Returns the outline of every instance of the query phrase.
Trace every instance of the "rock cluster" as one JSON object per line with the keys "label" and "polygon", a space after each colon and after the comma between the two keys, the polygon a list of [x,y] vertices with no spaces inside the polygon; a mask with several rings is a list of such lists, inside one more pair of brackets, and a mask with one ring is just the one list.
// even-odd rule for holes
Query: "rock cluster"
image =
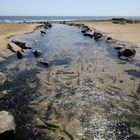
{"label": "rock cluster", "polygon": [[[16,40],[12,40],[7,46],[8,49],[14,53],[16,53],[18,59],[22,59],[23,57],[23,53],[25,49],[33,49],[31,47],[27,47],[25,42],[20,41]],[[42,28],[41,29],[40,31],[41,35],[42,35],[46,34],[46,29],[48,29],[52,27],[52,24],[48,22],[44,22],[43,24],[36,27],[35,30],[38,29]],[[42,51],[36,50],[31,53],[33,53],[35,57],[39,57],[42,53],[40,52]],[[33,41],[36,42],[36,40]],[[45,29],[45,30],[41,30],[44,29]]]}
{"label": "rock cluster", "polygon": [[131,19],[119,18],[112,18],[112,23],[119,24],[125,24],[126,23],[131,24],[135,23],[135,21]]}

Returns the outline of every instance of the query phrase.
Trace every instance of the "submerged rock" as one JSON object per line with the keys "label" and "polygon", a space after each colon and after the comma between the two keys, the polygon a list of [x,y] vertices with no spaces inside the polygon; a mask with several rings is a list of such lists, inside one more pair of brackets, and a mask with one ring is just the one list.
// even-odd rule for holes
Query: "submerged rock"
{"label": "submerged rock", "polygon": [[36,58],[37,57],[38,57],[42,54],[40,50],[36,50],[32,52]]}
{"label": "submerged rock", "polygon": [[45,60],[41,61],[40,62],[40,63],[46,66],[50,65],[49,64],[49,61]]}
{"label": "submerged rock", "polygon": [[23,55],[20,51],[17,51],[17,57],[18,59],[22,59]]}
{"label": "submerged rock", "polygon": [[6,111],[1,111],[0,114],[0,140],[14,140],[15,134],[15,124],[14,119],[12,115]]}
{"label": "submerged rock", "polygon": [[5,75],[1,72],[0,73],[0,84],[3,84],[6,80],[7,79]]}

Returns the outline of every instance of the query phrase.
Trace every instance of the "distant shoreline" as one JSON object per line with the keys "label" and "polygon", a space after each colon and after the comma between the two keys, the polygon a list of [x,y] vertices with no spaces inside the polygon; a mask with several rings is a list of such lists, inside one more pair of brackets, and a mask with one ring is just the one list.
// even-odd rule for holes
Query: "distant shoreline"
{"label": "distant shoreline", "polygon": [[0,16],[0,23],[37,23],[49,21],[53,22],[68,21],[109,21],[113,18],[122,18],[129,19],[137,21],[140,21],[140,16]]}

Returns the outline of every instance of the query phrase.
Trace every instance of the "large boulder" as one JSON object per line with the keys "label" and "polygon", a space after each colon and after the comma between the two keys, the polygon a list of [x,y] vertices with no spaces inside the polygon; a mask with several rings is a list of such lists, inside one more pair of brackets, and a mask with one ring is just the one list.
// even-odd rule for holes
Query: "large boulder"
{"label": "large boulder", "polygon": [[15,136],[15,124],[14,119],[12,115],[6,111],[0,111],[0,140],[14,140]]}
{"label": "large boulder", "polygon": [[134,48],[132,47],[128,48],[123,48],[118,51],[118,56],[121,57],[133,58],[135,56],[136,52]]}

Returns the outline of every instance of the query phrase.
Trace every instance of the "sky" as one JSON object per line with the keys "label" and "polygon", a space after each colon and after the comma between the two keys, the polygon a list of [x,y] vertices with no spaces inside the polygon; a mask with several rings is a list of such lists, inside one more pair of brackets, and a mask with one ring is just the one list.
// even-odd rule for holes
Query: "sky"
{"label": "sky", "polygon": [[0,0],[0,16],[140,16],[140,0]]}

